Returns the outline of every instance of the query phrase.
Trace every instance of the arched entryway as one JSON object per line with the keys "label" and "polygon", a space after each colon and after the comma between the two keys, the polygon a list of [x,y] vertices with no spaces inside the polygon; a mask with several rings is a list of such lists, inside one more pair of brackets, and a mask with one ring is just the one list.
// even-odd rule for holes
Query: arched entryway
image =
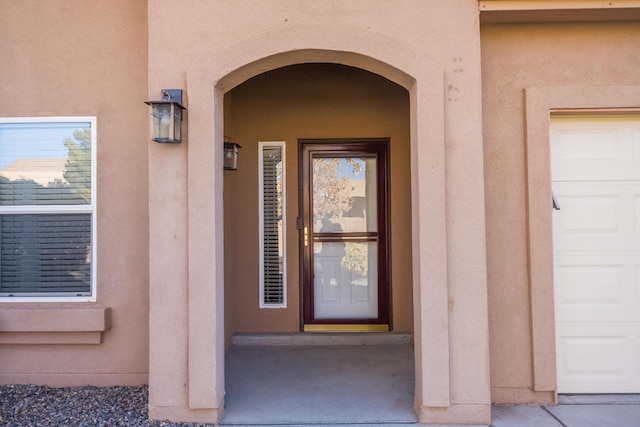
{"label": "arched entryway", "polygon": [[[340,237],[350,230],[346,243],[325,244],[324,251],[334,251],[333,246],[347,247],[337,267],[332,257],[317,260],[315,264],[344,271],[352,285],[342,283],[342,293],[354,293],[350,305],[355,313],[345,312],[343,323],[331,327],[333,319],[315,322],[326,330],[353,330],[380,330],[384,327],[394,331],[411,333],[413,329],[411,250],[411,199],[409,93],[406,89],[380,76],[354,67],[323,63],[291,65],[258,75],[225,94],[225,137],[241,145],[238,169],[224,172],[225,282],[225,322],[228,342],[230,333],[267,333],[300,332],[305,300],[314,296],[302,292],[300,253],[302,227],[300,158],[299,145],[303,139],[332,148],[344,161],[326,159],[322,177],[325,187],[337,193],[316,204],[326,223],[341,229]],[[264,223],[269,221],[259,209],[260,203],[271,199],[278,203],[275,236],[278,259],[261,267],[259,237],[266,235]],[[356,318],[370,306],[365,303],[376,296],[368,289],[373,277],[391,292],[387,301],[374,301],[387,318],[377,320],[378,309],[361,321]],[[388,255],[384,271],[388,277],[373,271],[376,263],[363,243],[368,236],[372,253],[386,238]],[[353,156],[374,159],[361,150],[373,143],[384,146],[388,154],[375,165],[352,161]],[[276,188],[259,175],[259,166],[269,167],[272,157],[263,154],[278,149]],[[373,206],[358,206],[366,203],[366,195],[371,200],[381,199],[382,213],[370,212]],[[369,230],[387,229],[381,237],[366,230],[366,221],[383,220],[382,226],[370,225]],[[327,277],[327,292],[339,287],[338,276],[333,270],[332,283]],[[277,267],[284,281],[269,280],[269,272]],[[378,171],[385,182],[377,184],[365,176]],[[258,284],[266,281],[267,290],[261,294]],[[356,145],[359,154],[350,155],[348,149]],[[277,286],[284,294],[279,299],[274,294]],[[355,170],[360,173],[349,179],[345,174]],[[335,241],[336,237],[324,235],[321,239]],[[332,167],[336,168],[336,176],[328,176]],[[316,254],[322,249],[322,244],[317,242]],[[339,297],[338,292],[325,297]]]}
{"label": "arched entryway", "polygon": [[[216,146],[221,148],[224,141],[224,94],[249,78],[261,74],[267,69],[275,69],[298,63],[321,62],[339,64],[366,70],[396,83],[409,92],[409,128],[412,204],[412,296],[414,303],[413,331],[416,359],[415,409],[419,412],[426,406],[442,407],[449,405],[449,347],[447,329],[425,327],[424,315],[441,325],[448,325],[446,271],[446,245],[444,169],[443,78],[440,68],[431,64],[426,57],[419,67],[408,58],[415,59],[415,52],[404,52],[408,66],[426,83],[418,86],[414,77],[386,63],[353,52],[334,50],[294,50],[271,56],[243,65],[216,82],[214,89],[213,114],[215,118],[213,132],[216,137]],[[215,182],[222,182],[221,149],[210,153],[216,158],[214,171],[202,171],[205,175],[214,174]],[[191,144],[189,155],[196,160],[195,164],[204,166],[203,159],[209,157],[204,152],[199,156]],[[221,192],[216,191],[212,203],[218,210],[223,203]],[[216,268],[218,295],[223,295],[221,271]],[[222,336],[216,334],[216,351],[221,352],[224,347]],[[207,235],[194,232],[189,241],[193,243]],[[222,366],[218,365],[216,372],[221,385],[223,376]],[[396,45],[397,50],[390,52],[393,56],[402,56],[403,48]],[[190,80],[198,81],[205,77],[194,72]],[[205,345],[198,340],[194,340],[189,349]],[[203,90],[195,90],[196,96],[207,93]],[[429,376],[429,384],[423,381],[425,373]],[[199,383],[203,380],[198,376],[193,382]],[[222,322],[221,314],[217,313],[217,319]],[[211,316],[210,312],[196,315]],[[222,308],[222,302],[218,301],[217,306]],[[421,211],[429,214],[421,217]],[[216,246],[223,242],[218,238]],[[216,360],[224,360],[220,354]],[[418,134],[417,127],[424,129]],[[430,360],[426,366],[423,360]]]}
{"label": "arched entryway", "polygon": [[[297,421],[311,422],[360,420],[370,422],[416,421],[413,412],[413,356],[410,341],[413,325],[411,250],[411,201],[409,91],[377,74],[340,64],[310,63],[287,66],[259,74],[224,94],[225,138],[241,145],[238,169],[224,172],[225,282],[225,342],[234,344],[226,356],[225,422],[261,422],[277,423]],[[302,146],[316,154],[314,177],[329,194],[310,205],[303,163]],[[386,341],[380,334],[367,340],[362,331],[397,331]],[[308,223],[303,220],[305,205],[321,211],[310,216],[323,219]],[[302,330],[324,332],[318,341],[307,332],[303,342],[294,335]],[[328,333],[361,331],[339,336],[340,347],[326,345],[333,341]],[[304,272],[305,248],[314,258],[310,272]],[[304,228],[311,228],[312,237],[304,240]],[[263,345],[259,348],[243,348],[247,342]],[[248,341],[246,334],[261,334]],[[319,280],[303,282],[311,275]],[[314,309],[315,322],[308,323]],[[302,348],[300,342],[314,347]],[[289,348],[281,348],[287,339]],[[370,345],[378,341],[387,345]]]}
{"label": "arched entryway", "polygon": [[[479,321],[467,322],[467,316],[455,319],[465,336],[473,336],[477,351],[473,357],[464,355],[449,340],[457,336],[450,331],[449,270],[447,242],[451,235],[447,225],[448,202],[445,180],[451,169],[445,174],[445,88],[443,68],[418,51],[387,37],[351,28],[332,28],[332,34],[340,34],[339,38],[327,37],[323,29],[292,34],[287,31],[241,41],[231,49],[211,53],[216,59],[214,66],[210,61],[186,70],[188,117],[187,144],[170,152],[166,147],[152,147],[150,154],[150,194],[151,278],[150,413],[151,417],[212,422],[219,420],[223,413],[225,388],[224,377],[226,339],[234,330],[225,331],[225,296],[224,199],[223,145],[225,140],[225,94],[244,82],[265,72],[297,64],[324,63],[356,68],[392,82],[408,93],[409,149],[411,200],[411,299],[413,303],[413,331],[416,382],[414,408],[420,422],[477,421],[489,419],[486,311],[478,310]],[[470,394],[453,387],[452,363],[456,363],[456,372],[475,372]],[[482,232],[482,216],[465,215],[465,230],[475,223]],[[162,339],[168,332],[177,345],[164,354]],[[159,311],[160,307],[171,308],[172,322],[168,323]],[[479,277],[472,293],[483,292],[485,284],[483,277]],[[475,175],[466,170],[464,176],[476,183]],[[160,174],[169,164],[172,174]],[[483,255],[484,245],[479,241],[478,254]],[[176,287],[176,283],[186,283],[186,288]],[[463,166],[450,165],[457,171]],[[181,396],[177,399],[168,390]]]}

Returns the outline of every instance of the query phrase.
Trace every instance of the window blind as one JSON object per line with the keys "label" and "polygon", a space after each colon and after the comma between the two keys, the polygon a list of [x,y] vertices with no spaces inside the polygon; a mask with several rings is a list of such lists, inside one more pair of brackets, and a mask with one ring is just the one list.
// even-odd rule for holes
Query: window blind
{"label": "window blind", "polygon": [[265,307],[272,306],[282,307],[285,303],[284,239],[283,216],[284,211],[283,202],[284,202],[283,191],[284,179],[283,144],[271,145],[263,143],[261,150],[261,227],[261,306]]}
{"label": "window blind", "polygon": [[89,295],[91,290],[91,273],[90,269],[91,251],[91,214],[35,215],[0,215],[0,292],[6,296],[45,293],[72,293],[78,295]]}

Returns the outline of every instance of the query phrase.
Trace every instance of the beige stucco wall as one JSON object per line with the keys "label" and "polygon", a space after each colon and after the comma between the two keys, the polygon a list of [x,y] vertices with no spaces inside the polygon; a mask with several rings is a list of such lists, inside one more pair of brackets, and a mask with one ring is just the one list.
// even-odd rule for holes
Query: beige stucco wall
{"label": "beige stucco wall", "polygon": [[[255,1],[248,5],[225,2],[172,3],[149,1],[149,95],[169,86],[186,90],[188,133],[186,144],[176,147],[152,146],[150,150],[150,278],[151,294],[150,411],[151,417],[214,421],[222,414],[224,393],[224,263],[222,142],[224,133],[223,94],[251,77],[276,68],[297,63],[332,62],[367,69],[403,86],[410,94],[413,320],[416,354],[416,410],[421,421],[481,423],[489,421],[489,383],[481,111],[480,61],[477,2],[472,0],[385,2]],[[170,352],[154,352],[168,339],[175,344]],[[164,173],[170,167],[173,175]]]}
{"label": "beige stucco wall", "polygon": [[[89,384],[145,384],[148,379],[148,111],[143,102],[147,96],[147,60],[146,1],[87,2],[82,0],[22,1],[1,0],[0,17],[0,117],[97,116],[97,301],[93,303],[8,303],[0,304],[0,383],[34,383],[60,386]],[[49,345],[35,343],[59,343]]]}
{"label": "beige stucco wall", "polygon": [[640,66],[640,25],[636,23],[607,23],[484,25],[481,29],[487,230],[487,239],[492,399],[496,402],[554,402],[555,370],[552,267],[551,263],[551,234],[548,144],[548,109],[580,108],[587,112],[589,108],[616,108],[640,105],[637,95],[640,77],[637,71]]}
{"label": "beige stucco wall", "polygon": [[[225,304],[234,301],[225,295],[224,194],[221,156],[225,120],[223,95],[249,78],[286,65],[314,62],[338,63],[368,70],[400,85],[410,96],[402,101],[401,128],[387,132],[409,133],[410,224],[395,227],[402,234],[410,234],[411,252],[406,245],[393,255],[411,257],[411,294],[394,295],[395,312],[412,302],[413,312],[396,313],[396,320],[414,334],[416,362],[416,412],[423,423],[481,423],[489,421],[489,383],[480,61],[477,1],[469,0],[437,1],[407,0],[400,3],[377,0],[351,2],[264,0],[250,2],[171,2],[154,0],[101,3],[76,1],[22,2],[2,1],[1,55],[12,60],[0,72],[1,82],[0,112],[3,116],[96,115],[98,126],[98,302],[74,311],[75,305],[20,305],[33,311],[3,308],[10,325],[32,315],[29,334],[52,319],[57,339],[101,344],[55,345],[1,344],[3,382],[49,382],[55,385],[80,384],[140,383],[149,378],[151,417],[214,422],[223,414]],[[149,142],[146,99],[157,98],[161,88],[183,88],[187,108],[184,144],[164,145]],[[75,321],[89,320],[81,331],[70,331],[65,318],[70,311]],[[393,274],[405,273],[404,267],[394,268]]]}
{"label": "beige stucco wall", "polygon": [[[478,31],[478,3],[472,0],[387,2],[381,1],[346,2],[259,0],[243,4],[223,1],[185,2],[116,0],[106,3],[71,0],[0,0],[0,117],[97,116],[98,162],[97,302],[93,303],[0,303],[0,381],[72,385],[140,384],[150,380],[151,417],[213,422],[222,415],[224,394],[224,342],[234,331],[297,330],[297,264],[290,263],[289,310],[257,310],[256,262],[246,271],[235,265],[245,247],[224,245],[224,236],[247,233],[249,246],[257,234],[252,209],[243,208],[256,200],[255,141],[286,139],[291,193],[295,186],[297,138],[385,136],[392,137],[393,305],[395,329],[414,332],[416,351],[416,411],[423,422],[486,422],[489,414],[489,374],[493,402],[548,403],[556,399],[550,218],[545,212],[548,199],[547,112],[553,108],[637,108],[640,83],[639,23],[486,24]],[[295,100],[242,82],[283,65],[327,61],[365,69],[383,76],[366,79],[366,94],[342,88],[352,102],[348,120],[326,130],[316,118],[301,127],[276,118],[265,124],[270,102]],[[147,107],[141,101],[158,97],[160,88],[183,88],[187,107],[184,144],[172,146],[149,143]],[[240,172],[221,172],[222,139],[228,134],[242,144]],[[279,111],[286,112],[314,102],[307,98],[293,106],[287,104]],[[297,247],[296,232],[289,230],[290,247]],[[237,188],[250,189],[237,198],[228,195]],[[285,85],[291,81],[283,76],[268,84]],[[336,88],[336,79],[326,79],[321,86]],[[288,217],[294,218],[298,203],[292,201]],[[381,114],[373,124],[365,114]]]}
{"label": "beige stucco wall", "polygon": [[[410,156],[409,151],[409,94],[405,89],[379,76],[359,69],[329,64],[308,64],[283,68],[255,77],[225,94],[225,102],[229,104],[224,134],[241,145],[239,170],[224,172],[225,240],[225,320],[233,332],[296,332],[300,330],[300,297],[297,217],[298,213],[298,138],[359,138],[390,137],[390,194],[392,301],[393,328],[397,331],[412,331],[411,212]],[[287,248],[288,304],[286,309],[260,309],[258,287],[258,141],[286,141],[287,205]]]}

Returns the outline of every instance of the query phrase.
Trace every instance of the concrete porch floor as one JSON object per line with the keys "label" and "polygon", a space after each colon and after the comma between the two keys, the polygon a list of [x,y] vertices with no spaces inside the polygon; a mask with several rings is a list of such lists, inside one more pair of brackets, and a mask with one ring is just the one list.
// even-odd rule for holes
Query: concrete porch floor
{"label": "concrete porch floor", "polygon": [[225,365],[226,384],[225,411],[221,425],[242,425],[367,424],[413,424],[417,422],[413,409],[414,388],[415,384],[413,347],[408,334],[379,334],[287,334],[234,337],[234,345],[227,351]]}
{"label": "concrete porch floor", "polygon": [[[378,333],[368,334],[305,334],[246,335],[235,336],[231,347],[226,355],[225,367],[226,397],[222,426],[266,427],[273,426],[312,425],[316,427],[355,425],[359,427],[397,427],[418,424],[413,409],[414,386],[415,382],[413,348],[410,335]],[[640,427],[640,395],[569,396],[560,395],[560,405],[555,407],[494,405],[492,412],[492,427],[550,426],[558,427]]]}

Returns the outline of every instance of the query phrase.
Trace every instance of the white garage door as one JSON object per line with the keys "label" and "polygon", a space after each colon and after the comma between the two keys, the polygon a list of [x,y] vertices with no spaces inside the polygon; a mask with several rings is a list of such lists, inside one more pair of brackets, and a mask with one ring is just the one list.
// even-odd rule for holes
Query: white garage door
{"label": "white garage door", "polygon": [[551,152],[553,189],[562,209],[553,213],[558,385],[559,393],[640,393],[640,115],[633,116],[573,117],[554,117],[551,122]]}

